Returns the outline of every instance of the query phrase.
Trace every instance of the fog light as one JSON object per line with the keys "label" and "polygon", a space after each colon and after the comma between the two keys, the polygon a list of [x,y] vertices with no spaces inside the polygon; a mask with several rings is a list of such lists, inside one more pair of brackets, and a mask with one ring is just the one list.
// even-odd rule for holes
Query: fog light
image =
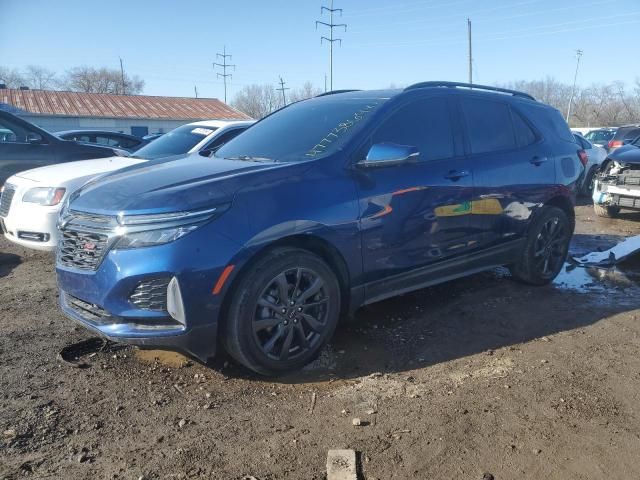
{"label": "fog light", "polygon": [[171,317],[186,327],[186,321],[183,302],[179,283],[176,277],[173,277],[169,283],[167,290],[167,311]]}

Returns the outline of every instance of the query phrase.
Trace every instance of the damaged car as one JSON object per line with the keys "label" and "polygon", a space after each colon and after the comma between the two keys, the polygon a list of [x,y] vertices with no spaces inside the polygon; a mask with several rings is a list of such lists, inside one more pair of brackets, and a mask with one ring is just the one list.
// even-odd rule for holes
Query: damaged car
{"label": "damaged car", "polygon": [[612,218],[618,215],[621,209],[640,210],[640,135],[631,142],[609,154],[595,178],[593,193],[594,210],[598,216]]}

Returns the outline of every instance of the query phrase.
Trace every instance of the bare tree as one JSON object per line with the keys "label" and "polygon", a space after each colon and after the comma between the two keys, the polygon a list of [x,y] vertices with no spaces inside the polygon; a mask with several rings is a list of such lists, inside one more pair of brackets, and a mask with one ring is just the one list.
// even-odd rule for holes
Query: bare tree
{"label": "bare tree", "polygon": [[16,69],[11,69],[7,67],[0,66],[0,83],[4,83],[8,88],[18,88],[22,86],[26,85],[26,81],[24,77],[20,71]]}
{"label": "bare tree", "polygon": [[[640,80],[637,80],[633,92],[628,92],[623,82],[618,81],[604,85],[594,85],[584,88],[577,88],[573,100],[571,117],[568,121],[572,127],[609,126],[616,126],[628,123],[637,123],[640,119]],[[551,77],[543,80],[529,81],[518,81],[507,84],[508,88],[524,91],[533,95],[536,99],[553,106],[562,112],[566,112],[571,94],[571,86],[557,81]]]}
{"label": "bare tree", "polygon": [[44,67],[36,65],[28,65],[24,72],[24,77],[26,81],[26,85],[34,89],[39,89],[43,90],[56,88],[57,84],[56,73]]}
{"label": "bare tree", "polygon": [[234,107],[255,119],[260,119],[277,109],[281,103],[280,99],[273,85],[268,84],[262,85],[253,84],[244,87],[241,91],[237,93],[232,103]]}
{"label": "bare tree", "polygon": [[314,86],[312,82],[307,81],[303,86],[297,89],[291,91],[290,96],[289,94],[290,103],[306,99],[311,98],[320,94],[323,93],[323,90],[319,88]]}
{"label": "bare tree", "polygon": [[74,91],[93,93],[101,93],[133,95],[141,93],[144,87],[145,81],[136,76],[124,75],[124,83],[122,78],[121,71],[117,69],[110,69],[103,67],[98,69],[93,67],[81,66],[69,70],[61,83],[64,88]]}

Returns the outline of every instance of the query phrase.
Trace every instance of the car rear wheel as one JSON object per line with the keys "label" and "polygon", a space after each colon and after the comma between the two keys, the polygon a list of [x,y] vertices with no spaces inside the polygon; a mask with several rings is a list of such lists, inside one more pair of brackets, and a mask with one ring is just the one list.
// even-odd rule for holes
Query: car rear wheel
{"label": "car rear wheel", "polygon": [[334,332],[340,313],[340,289],[336,276],[328,265],[319,257],[307,251],[294,248],[279,248],[269,252],[241,277],[235,286],[223,332],[224,343],[229,354],[237,361],[253,371],[265,375],[277,375],[298,369],[316,358]]}
{"label": "car rear wheel", "polygon": [[518,280],[531,285],[542,285],[550,283],[559,273],[563,266],[566,259],[573,230],[572,225],[566,213],[558,207],[546,206],[541,209],[532,222],[522,255],[519,261],[510,267],[512,275]]}
{"label": "car rear wheel", "polygon": [[582,185],[581,192],[580,192],[583,196],[587,197],[591,197],[593,191],[594,185],[595,175],[598,169],[597,165],[590,168]]}
{"label": "car rear wheel", "polygon": [[614,218],[620,213],[620,208],[616,206],[609,206],[597,204],[594,203],[594,210],[597,216],[608,218]]}

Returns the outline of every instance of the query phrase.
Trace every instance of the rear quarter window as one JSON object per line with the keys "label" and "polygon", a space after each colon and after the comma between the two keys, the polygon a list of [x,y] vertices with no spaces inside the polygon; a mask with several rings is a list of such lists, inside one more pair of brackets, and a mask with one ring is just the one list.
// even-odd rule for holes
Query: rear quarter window
{"label": "rear quarter window", "polygon": [[561,139],[570,142],[575,143],[575,139],[568,125],[564,119],[561,115],[560,112],[554,109],[548,109],[548,116],[550,125],[554,133]]}

